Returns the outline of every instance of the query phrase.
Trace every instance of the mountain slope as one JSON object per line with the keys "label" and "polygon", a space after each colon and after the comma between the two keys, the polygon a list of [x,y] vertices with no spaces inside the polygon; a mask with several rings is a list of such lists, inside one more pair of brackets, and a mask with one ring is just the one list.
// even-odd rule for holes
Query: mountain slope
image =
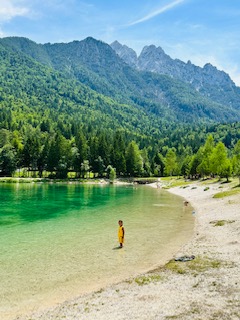
{"label": "mountain slope", "polygon": [[157,134],[161,120],[150,116],[142,109],[132,106],[118,103],[114,100],[97,93],[75,80],[69,78],[64,74],[50,68],[19,52],[14,52],[6,49],[0,43],[0,120],[1,128],[20,131],[25,130],[30,127],[36,127],[42,124],[50,121],[54,126],[52,130],[57,131],[59,126],[65,126],[65,136],[70,138],[75,126],[88,128],[90,124],[93,131],[97,133],[100,127],[107,131],[123,130],[127,133],[135,136],[142,135],[140,136],[149,135],[150,128],[155,128]]}
{"label": "mountain slope", "polygon": [[230,106],[237,110],[240,110],[240,88],[235,86],[234,82],[230,79],[229,75],[222,71],[217,70],[217,68],[208,63],[203,68],[196,66],[189,61],[186,63],[178,59],[173,59],[168,55],[164,51],[161,47],[157,47],[153,45],[144,47],[139,57],[134,56],[132,49],[116,41],[110,45],[122,59],[131,66],[141,70],[148,71],[160,74],[168,75],[173,78],[189,84],[201,94],[215,102]]}
{"label": "mountain slope", "polygon": [[137,110],[136,113],[140,111],[151,117],[156,117],[156,121],[160,120],[187,122],[216,121],[220,122],[235,121],[240,119],[240,109],[236,108],[235,105],[216,102],[203,95],[192,87],[193,86],[165,75],[143,71],[139,71],[131,67],[122,60],[109,45],[91,38],[88,38],[82,41],[76,41],[66,44],[51,44],[39,45],[25,38],[4,38],[0,40],[5,49],[23,54],[60,72],[70,81],[74,81],[79,84],[83,84],[99,93],[104,95],[118,102],[133,106]]}

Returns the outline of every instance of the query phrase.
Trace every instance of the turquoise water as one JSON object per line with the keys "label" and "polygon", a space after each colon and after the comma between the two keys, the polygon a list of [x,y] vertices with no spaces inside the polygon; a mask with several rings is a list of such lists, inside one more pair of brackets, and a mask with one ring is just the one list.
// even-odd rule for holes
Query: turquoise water
{"label": "turquoise water", "polygon": [[[178,248],[188,240],[193,228],[193,219],[191,213],[191,208],[183,207],[182,199],[165,191],[144,186],[123,186],[60,184],[1,184],[0,189],[1,204],[0,219],[0,241],[1,245],[0,266],[0,313],[3,319],[12,319],[18,314],[35,311],[40,308],[55,304],[86,292],[99,289],[104,286],[138,274],[162,263],[169,259]],[[126,233],[124,249],[115,249],[118,245],[117,233],[119,219],[123,220]]]}

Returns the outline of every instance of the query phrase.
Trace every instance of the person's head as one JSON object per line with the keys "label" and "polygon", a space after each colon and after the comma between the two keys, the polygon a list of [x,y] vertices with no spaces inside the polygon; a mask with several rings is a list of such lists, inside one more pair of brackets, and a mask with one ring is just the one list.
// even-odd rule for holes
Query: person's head
{"label": "person's head", "polygon": [[121,220],[118,221],[119,226],[122,226],[123,225],[123,221]]}

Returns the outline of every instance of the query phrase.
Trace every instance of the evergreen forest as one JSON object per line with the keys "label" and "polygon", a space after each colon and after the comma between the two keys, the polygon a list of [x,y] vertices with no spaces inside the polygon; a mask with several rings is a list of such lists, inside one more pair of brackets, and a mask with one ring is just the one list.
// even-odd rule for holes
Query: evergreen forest
{"label": "evergreen forest", "polygon": [[[112,66],[120,63],[119,72],[101,67],[99,57],[93,54],[91,63],[83,58],[83,50],[81,54],[81,62],[67,65],[66,59],[75,55],[68,52],[72,48],[55,45],[38,45],[27,39],[9,39],[0,40],[0,176],[7,176],[57,178],[64,179],[68,177],[79,178],[151,177],[183,175],[191,178],[213,176],[228,178],[233,175],[240,177],[240,106],[223,105],[218,102],[203,97],[188,85],[166,76],[161,76],[147,72],[139,72],[127,66],[116,57],[110,47],[105,52],[101,41],[99,45],[101,57],[109,58]],[[85,44],[85,49],[88,59],[92,51]]]}

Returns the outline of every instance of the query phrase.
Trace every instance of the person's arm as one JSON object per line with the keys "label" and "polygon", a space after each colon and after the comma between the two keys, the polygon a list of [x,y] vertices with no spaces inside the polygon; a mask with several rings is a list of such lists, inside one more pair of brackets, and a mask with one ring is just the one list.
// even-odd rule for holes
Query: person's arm
{"label": "person's arm", "polygon": [[124,227],[122,227],[123,235],[124,238],[125,230],[124,232]]}

